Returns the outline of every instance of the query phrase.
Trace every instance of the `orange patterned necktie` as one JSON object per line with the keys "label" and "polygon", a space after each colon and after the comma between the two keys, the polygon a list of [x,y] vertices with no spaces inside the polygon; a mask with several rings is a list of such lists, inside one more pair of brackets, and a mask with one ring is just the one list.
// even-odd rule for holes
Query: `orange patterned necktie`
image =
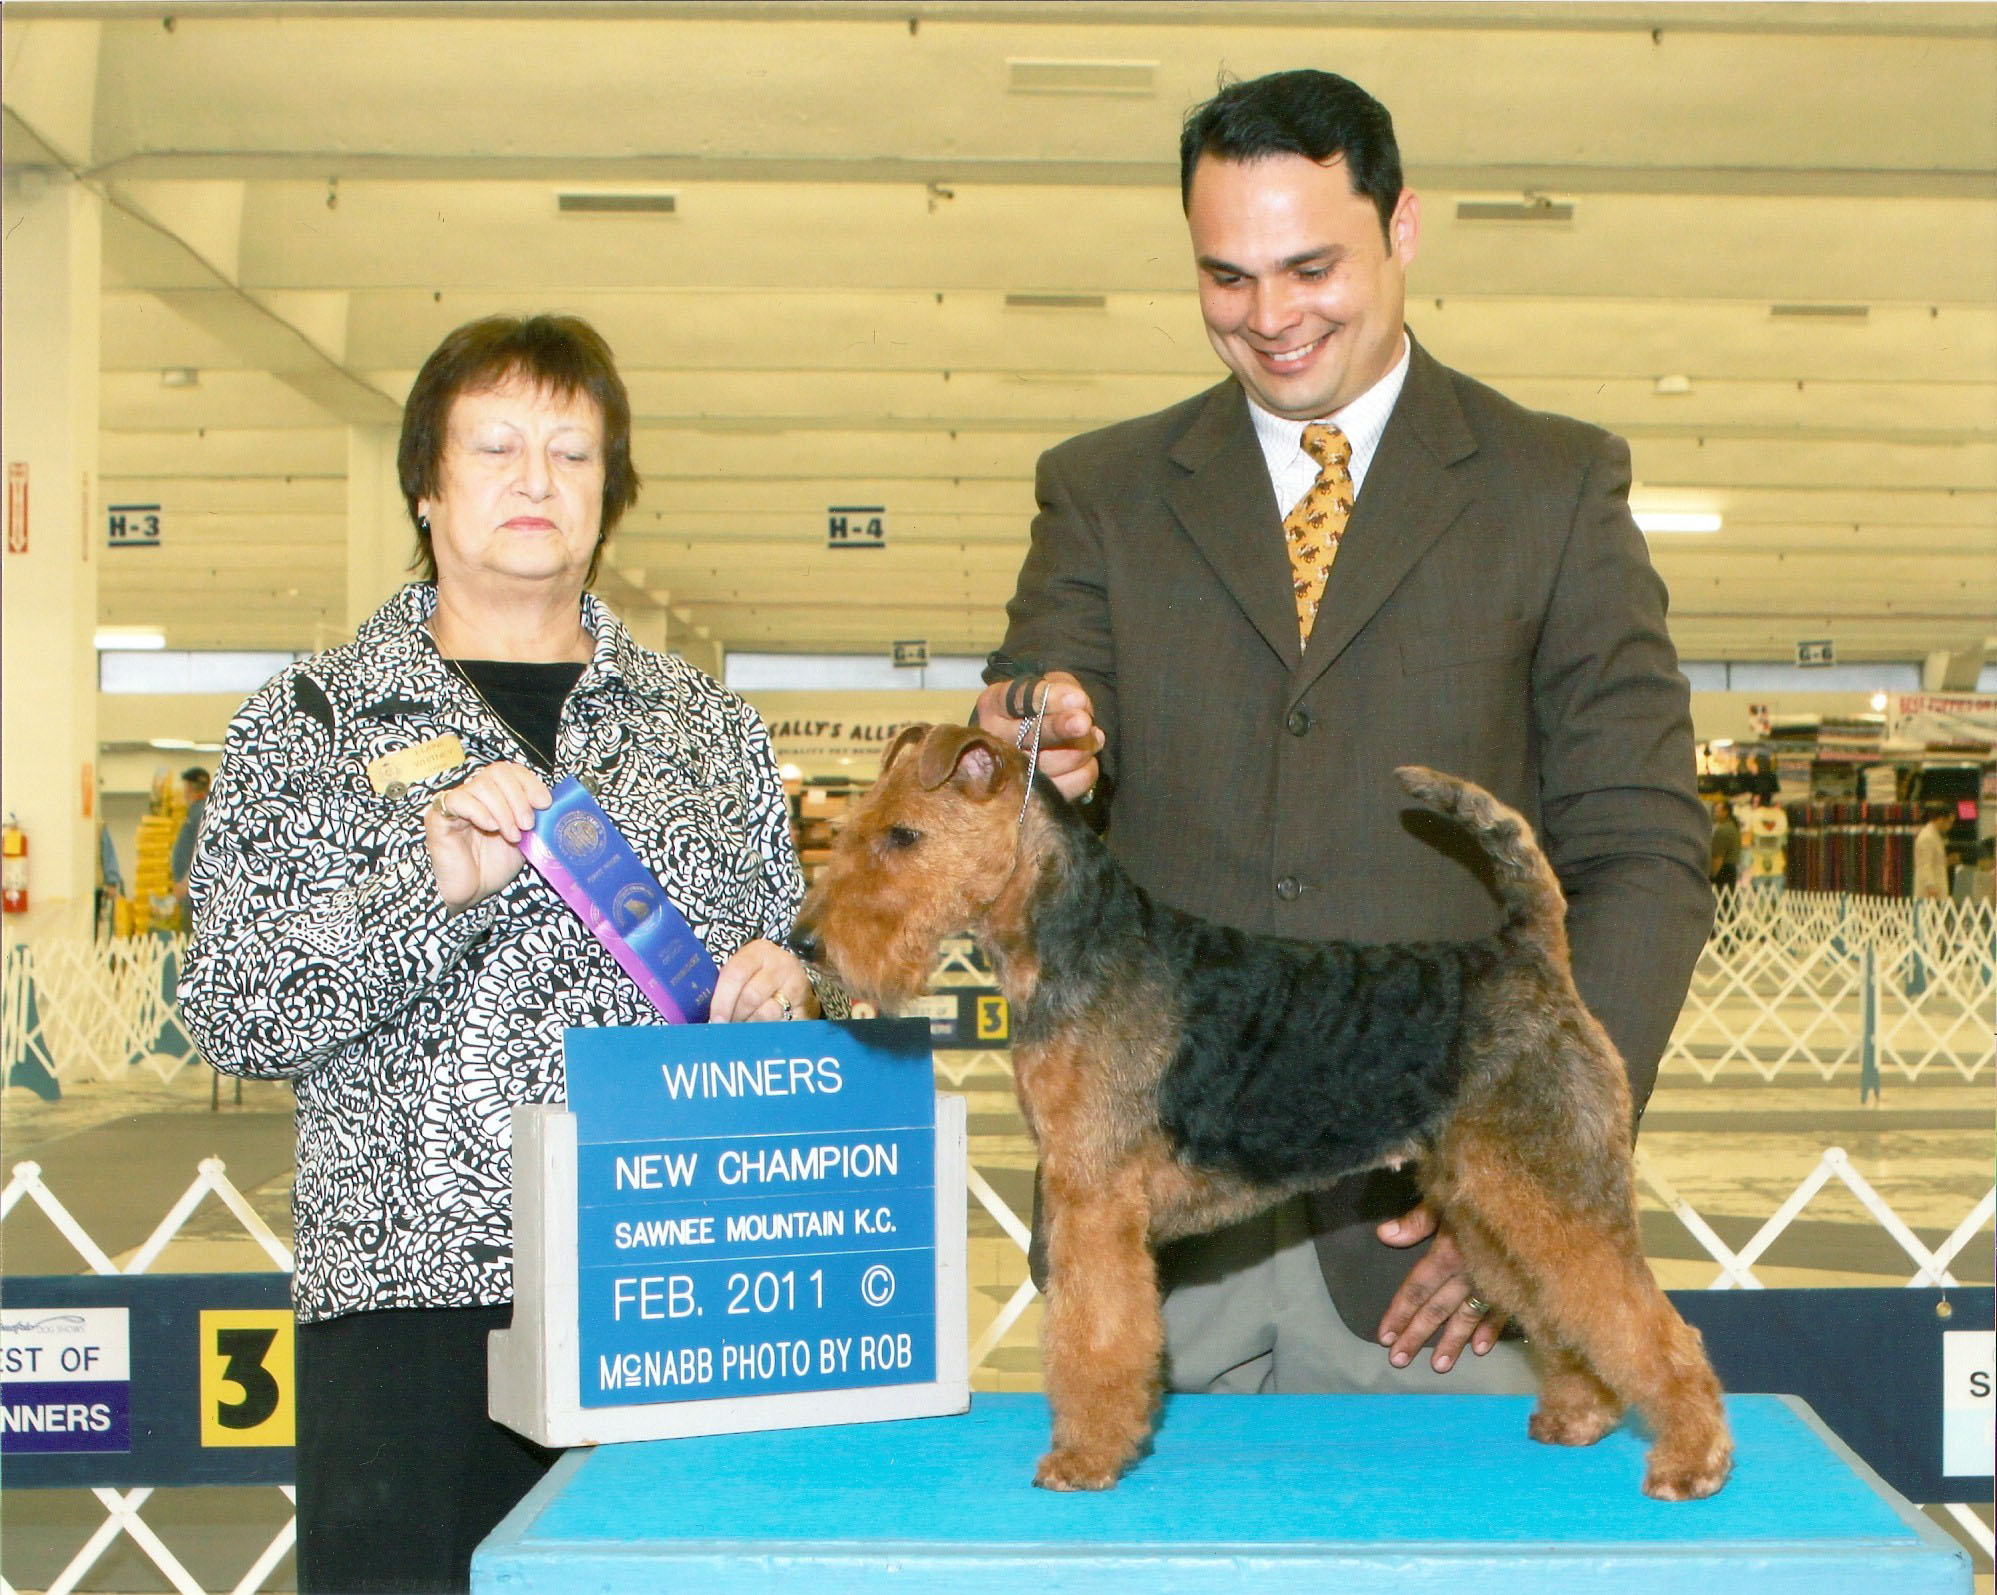
{"label": "orange patterned necktie", "polygon": [[1348,468],[1351,452],[1349,441],[1336,426],[1313,422],[1302,429],[1301,448],[1320,464],[1317,480],[1283,520],[1289,553],[1301,643],[1308,645],[1327,576],[1353,508],[1354,489]]}

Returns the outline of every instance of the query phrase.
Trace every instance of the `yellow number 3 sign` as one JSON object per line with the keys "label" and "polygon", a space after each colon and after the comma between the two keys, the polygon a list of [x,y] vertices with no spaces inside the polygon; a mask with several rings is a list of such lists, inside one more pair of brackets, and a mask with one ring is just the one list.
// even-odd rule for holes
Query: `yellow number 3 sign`
{"label": "yellow number 3 sign", "polygon": [[979,1041],[1003,1041],[1009,1038],[1009,1013],[1006,999],[1002,996],[981,996],[977,997],[976,1020],[976,1036]]}
{"label": "yellow number 3 sign", "polygon": [[200,1313],[201,1442],[203,1446],[293,1446],[295,1440],[294,1319],[288,1310],[205,1310]]}

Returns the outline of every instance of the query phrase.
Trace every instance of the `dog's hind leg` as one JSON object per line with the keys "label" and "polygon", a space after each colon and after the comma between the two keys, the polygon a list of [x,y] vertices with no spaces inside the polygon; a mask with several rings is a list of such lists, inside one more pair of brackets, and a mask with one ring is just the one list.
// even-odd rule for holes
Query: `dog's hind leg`
{"label": "dog's hind leg", "polygon": [[1109,1489],[1148,1439],[1159,1394],[1163,1331],[1154,1259],[1147,1243],[1149,1217],[1140,1169],[1133,1162],[1085,1184],[1064,1176],[1058,1165],[1043,1165],[1043,1218],[1047,1222],[1050,1278],[1042,1341],[1047,1393],[1053,1412],[1053,1446],[1037,1466],[1035,1483],[1061,1491]]}
{"label": "dog's hind leg", "polygon": [[1563,1201],[1496,1152],[1491,1157],[1459,1156],[1451,1211],[1465,1211],[1468,1231],[1484,1231],[1470,1246],[1473,1277],[1477,1277],[1477,1251],[1494,1247],[1512,1276],[1497,1299],[1520,1316],[1551,1357],[1533,1437],[1566,1444],[1586,1443],[1613,1425],[1613,1401],[1636,1409],[1654,1436],[1643,1489],[1658,1499],[1707,1497],[1723,1486],[1731,1467],[1731,1444],[1718,1385],[1697,1332],[1684,1322],[1658,1287],[1640,1251],[1633,1212],[1606,1212]]}

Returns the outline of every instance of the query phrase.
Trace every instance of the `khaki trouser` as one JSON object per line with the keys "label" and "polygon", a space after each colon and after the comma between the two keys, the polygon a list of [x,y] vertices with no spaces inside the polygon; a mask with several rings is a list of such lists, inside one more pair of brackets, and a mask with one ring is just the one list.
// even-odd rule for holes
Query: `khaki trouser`
{"label": "khaki trouser", "polygon": [[1538,1390],[1538,1373],[1525,1343],[1504,1339],[1482,1358],[1466,1349],[1448,1373],[1436,1374],[1426,1347],[1404,1369],[1392,1366],[1387,1348],[1348,1329],[1330,1299],[1302,1199],[1298,1197],[1248,1221],[1175,1245],[1180,1282],[1164,1301],[1170,1388],[1180,1391],[1226,1393],[1528,1393]]}

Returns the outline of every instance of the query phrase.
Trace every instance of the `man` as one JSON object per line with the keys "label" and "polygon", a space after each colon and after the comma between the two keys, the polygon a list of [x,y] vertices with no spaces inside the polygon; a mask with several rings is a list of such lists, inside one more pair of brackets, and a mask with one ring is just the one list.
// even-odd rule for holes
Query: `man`
{"label": "man", "polygon": [[180,777],[181,794],[186,807],[185,818],[171,849],[169,867],[174,892],[184,905],[187,895],[187,876],[192,864],[211,782],[210,771],[197,766],[184,770]]}
{"label": "man", "polygon": [[1949,866],[1946,839],[1954,818],[1946,806],[1930,805],[1925,813],[1924,822],[1916,836],[1914,846],[1913,896],[1917,899],[1947,900],[1949,894]]}
{"label": "man", "polygon": [[1736,885],[1742,858],[1742,841],[1741,832],[1731,807],[1723,799],[1715,805],[1711,840],[1709,873],[1715,890],[1724,890]]}
{"label": "man", "polygon": [[[1392,768],[1422,762],[1476,779],[1533,820],[1568,893],[1578,986],[1629,1062],[1636,1103],[1645,1101],[1711,919],[1708,817],[1696,796],[1688,691],[1664,628],[1665,597],[1628,510],[1628,449],[1594,427],[1530,413],[1436,362],[1406,334],[1402,305],[1421,230],[1385,109],[1346,79],[1304,70],[1231,85],[1188,118],[1181,147],[1182,189],[1207,333],[1231,378],[1174,408],[1063,443],[1040,461],[1033,540],[977,713],[996,735],[1018,731],[1018,676],[1050,680],[1042,766],[1066,793],[1097,808],[1109,844],[1145,888],[1175,906],[1256,932],[1369,941],[1482,935],[1498,923],[1497,906],[1447,838],[1409,816]],[[1380,1173],[1174,1249],[1166,1260],[1168,1350],[1177,1389],[1373,1389],[1444,1388],[1529,1389],[1531,1369],[1472,1294],[1454,1246],[1404,1177]]]}

